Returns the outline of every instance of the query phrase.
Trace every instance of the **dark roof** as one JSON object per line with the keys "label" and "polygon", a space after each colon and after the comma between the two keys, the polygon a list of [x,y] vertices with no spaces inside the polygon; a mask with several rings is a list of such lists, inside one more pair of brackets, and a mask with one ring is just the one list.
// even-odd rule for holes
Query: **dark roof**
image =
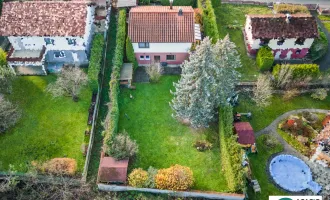
{"label": "dark roof", "polygon": [[254,144],[255,142],[255,138],[253,129],[250,124],[249,122],[236,122],[238,123],[234,123],[234,127],[236,132],[238,136],[238,143],[243,144],[241,145]]}
{"label": "dark roof", "polygon": [[290,15],[289,23],[286,22],[287,15],[283,14],[272,14],[268,15],[247,15],[251,18],[252,33],[252,37],[256,39],[261,38],[271,39],[283,37],[284,38],[315,38],[319,36],[317,24],[316,19],[312,16],[308,14],[298,14]]}
{"label": "dark roof", "polygon": [[[194,9],[190,6],[185,6],[179,7],[174,5],[172,10],[169,6],[139,6],[131,9],[129,15],[129,23],[128,34],[130,38],[133,43],[143,42],[162,43],[189,43],[194,42],[195,38]],[[180,7],[182,10],[182,16],[178,15]]]}

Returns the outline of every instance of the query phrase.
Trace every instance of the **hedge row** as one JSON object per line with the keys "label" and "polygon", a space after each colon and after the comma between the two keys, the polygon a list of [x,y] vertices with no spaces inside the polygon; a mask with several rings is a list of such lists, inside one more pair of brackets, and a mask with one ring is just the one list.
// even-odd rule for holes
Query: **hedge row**
{"label": "hedge row", "polygon": [[245,186],[244,177],[244,170],[242,167],[242,156],[243,154],[242,149],[237,142],[237,137],[233,135],[233,111],[231,106],[227,105],[220,108],[219,124],[219,128],[220,148],[222,169],[224,170],[224,174],[227,182],[228,187],[230,192],[243,192]]}
{"label": "hedge row", "polygon": [[198,0],[198,6],[202,11],[203,19],[203,23],[204,35],[209,36],[211,39],[212,37],[212,42],[215,43],[219,38],[219,33],[217,25],[216,17],[214,11],[211,0]]}
{"label": "hedge row", "polygon": [[116,134],[118,130],[119,112],[118,100],[119,90],[119,85],[120,71],[123,64],[124,52],[125,41],[126,35],[126,10],[122,8],[119,12],[118,22],[118,26],[116,38],[116,45],[114,57],[113,62],[112,73],[111,75],[109,96],[111,105],[108,112],[110,113],[109,130],[105,130],[104,134],[103,149],[106,154],[110,156],[110,148],[112,141]]}
{"label": "hedge row", "polygon": [[133,63],[133,66],[134,70],[137,69],[138,65],[138,63],[136,59],[133,46],[129,37],[127,37],[126,42],[126,57],[128,62]]}
{"label": "hedge row", "polygon": [[282,13],[286,14],[288,13],[292,14],[299,13],[305,13],[309,14],[310,13],[307,7],[303,5],[284,4],[274,4],[274,10],[278,13]]}
{"label": "hedge row", "polygon": [[[173,2],[173,6],[191,6],[195,8],[196,8],[197,0],[174,0]],[[162,6],[168,6],[170,5],[169,0],[160,0]]]}
{"label": "hedge row", "polygon": [[[292,67],[292,76],[294,79],[298,78],[315,77],[316,77],[320,74],[319,65],[315,64],[290,64],[292,65],[288,65],[291,69]],[[276,64],[278,65],[274,66],[272,74],[276,79],[278,76],[278,74],[282,66],[283,65]]]}
{"label": "hedge row", "polygon": [[328,40],[326,34],[320,29],[319,28],[320,37],[315,39],[309,51],[309,54],[312,60],[315,61],[321,58],[327,53],[328,47]]}
{"label": "hedge row", "polygon": [[88,71],[88,78],[89,80],[93,91],[97,90],[98,84],[98,76],[100,72],[101,66],[102,56],[104,44],[104,38],[102,34],[96,34],[93,39],[93,41],[91,51],[90,61]]}
{"label": "hedge row", "polygon": [[267,46],[263,47],[261,47],[258,51],[256,58],[256,62],[259,67],[259,68],[261,71],[265,71],[270,70],[273,65],[274,61],[274,57],[271,49]]}

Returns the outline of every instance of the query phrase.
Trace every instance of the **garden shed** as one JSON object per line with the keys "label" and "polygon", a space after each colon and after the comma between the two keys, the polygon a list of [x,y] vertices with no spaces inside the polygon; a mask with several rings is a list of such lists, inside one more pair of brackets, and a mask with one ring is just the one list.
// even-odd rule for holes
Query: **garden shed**
{"label": "garden shed", "polygon": [[120,76],[120,84],[123,85],[127,85],[129,88],[131,85],[133,74],[133,67],[132,63],[124,63],[121,69]]}
{"label": "garden shed", "polygon": [[248,148],[252,150],[255,147],[253,147],[255,144],[256,143],[253,129],[249,122],[236,122],[238,123],[234,123],[234,130],[238,137],[238,143],[243,147]]}
{"label": "garden shed", "polygon": [[112,157],[105,157],[103,152],[101,153],[101,157],[100,164],[98,174],[98,182],[107,182],[105,183],[114,182],[125,183],[126,181],[128,164],[129,160],[128,159],[124,160],[120,160],[118,161],[116,160]]}

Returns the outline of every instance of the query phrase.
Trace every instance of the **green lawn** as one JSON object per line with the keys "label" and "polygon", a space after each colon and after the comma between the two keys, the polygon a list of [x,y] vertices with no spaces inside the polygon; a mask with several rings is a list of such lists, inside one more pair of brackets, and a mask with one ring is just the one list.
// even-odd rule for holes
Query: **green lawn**
{"label": "green lawn", "polygon": [[330,16],[324,15],[318,15],[318,18],[322,21],[330,21]]}
{"label": "green lawn", "polygon": [[[213,191],[227,191],[227,184],[221,170],[219,141],[218,136],[218,128],[215,127],[201,131],[196,131],[179,123],[178,121],[171,117],[172,111],[169,105],[171,98],[170,89],[174,89],[173,85],[179,78],[179,76],[162,76],[160,83],[154,84],[136,84],[136,90],[123,89],[120,95],[120,108],[119,131],[126,130],[131,137],[136,140],[139,146],[139,151],[135,160],[130,161],[130,171],[134,168],[140,167],[146,169],[150,166],[158,168],[167,168],[174,164],[178,164],[190,167],[193,170],[195,181],[194,189]],[[211,151],[203,152],[198,152],[192,145],[196,140],[206,138],[215,145]],[[129,99],[130,93],[135,99]]]}
{"label": "green lawn", "polygon": [[16,126],[0,136],[0,144],[1,148],[0,155],[0,162],[1,160],[0,170],[8,170],[9,164],[14,165],[16,170],[24,173],[27,169],[27,164],[34,160],[43,161],[57,157],[67,157],[77,159],[78,171],[82,172],[85,159],[82,154],[80,148],[85,139],[84,132],[87,126],[88,109],[90,104],[91,94],[90,90],[86,88],[82,92],[78,103],[74,103],[70,97],[64,97],[53,99],[49,94],[45,93],[45,88],[47,84],[56,80],[56,77],[52,75],[47,76],[25,76],[17,77],[13,85],[13,94],[6,96],[15,104],[17,104],[22,112],[22,117]]}
{"label": "green lawn", "polygon": [[249,156],[250,166],[253,173],[253,179],[257,179],[260,185],[261,189],[261,193],[254,194],[254,193],[253,189],[249,187],[248,192],[249,199],[256,200],[268,200],[269,196],[272,195],[286,195],[284,191],[280,190],[273,184],[269,181],[269,177],[266,171],[267,163],[269,158],[272,154],[277,153],[283,150],[283,147],[279,144],[274,148],[270,148],[263,143],[261,138],[266,136],[259,136],[261,137],[257,138],[257,142],[258,154],[249,154]]}
{"label": "green lawn", "polygon": [[325,100],[321,101],[310,98],[310,94],[306,94],[295,98],[289,101],[283,101],[281,97],[277,95],[272,98],[271,103],[268,107],[264,108],[258,108],[255,104],[250,98],[240,94],[239,101],[239,106],[235,107],[235,111],[240,112],[252,112],[252,118],[250,122],[255,131],[258,131],[266,127],[271,123],[279,116],[284,113],[293,110],[306,108],[329,109],[330,107],[330,97],[328,96]]}
{"label": "green lawn", "polygon": [[[220,34],[220,38],[222,38],[228,34],[229,34],[230,38],[236,45],[241,57],[242,67],[239,71],[241,72],[243,81],[251,81],[256,80],[258,73],[258,68],[256,64],[255,59],[248,57],[244,41],[242,30],[244,26],[246,19],[245,14],[271,14],[272,12],[271,10],[264,6],[241,5],[221,4],[222,6],[214,7],[215,13],[217,19],[218,29]],[[233,26],[237,27],[236,29],[228,28],[228,26]]]}

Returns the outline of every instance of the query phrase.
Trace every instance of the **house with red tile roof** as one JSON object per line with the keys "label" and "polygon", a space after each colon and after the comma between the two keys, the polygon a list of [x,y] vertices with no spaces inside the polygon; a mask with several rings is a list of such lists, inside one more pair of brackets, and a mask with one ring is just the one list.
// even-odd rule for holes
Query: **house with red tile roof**
{"label": "house with red tile roof", "polygon": [[249,54],[254,56],[260,47],[267,45],[272,49],[276,61],[277,60],[302,59],[306,56],[315,38],[319,38],[319,34],[316,19],[312,16],[308,14],[272,14],[268,15],[247,15],[244,31],[244,35],[247,49]]}
{"label": "house with red tile roof", "polygon": [[129,15],[128,35],[133,45],[136,57],[139,65],[149,65],[152,63],[158,63],[163,62],[169,65],[179,65],[189,56],[188,52],[196,39],[195,34],[194,9],[190,6],[184,6],[180,7],[174,6],[138,6],[140,7],[135,7],[130,10]]}
{"label": "house with red tile roof", "polygon": [[7,59],[10,66],[15,70],[17,74],[32,75],[38,74],[43,75],[47,74],[47,71],[54,72],[60,71],[61,67],[65,64],[84,65],[88,65],[88,61],[87,57],[93,33],[93,26],[95,7],[83,1],[27,1],[21,2],[16,1],[12,2],[4,2],[0,19],[0,36],[7,36],[12,47],[8,53]]}

